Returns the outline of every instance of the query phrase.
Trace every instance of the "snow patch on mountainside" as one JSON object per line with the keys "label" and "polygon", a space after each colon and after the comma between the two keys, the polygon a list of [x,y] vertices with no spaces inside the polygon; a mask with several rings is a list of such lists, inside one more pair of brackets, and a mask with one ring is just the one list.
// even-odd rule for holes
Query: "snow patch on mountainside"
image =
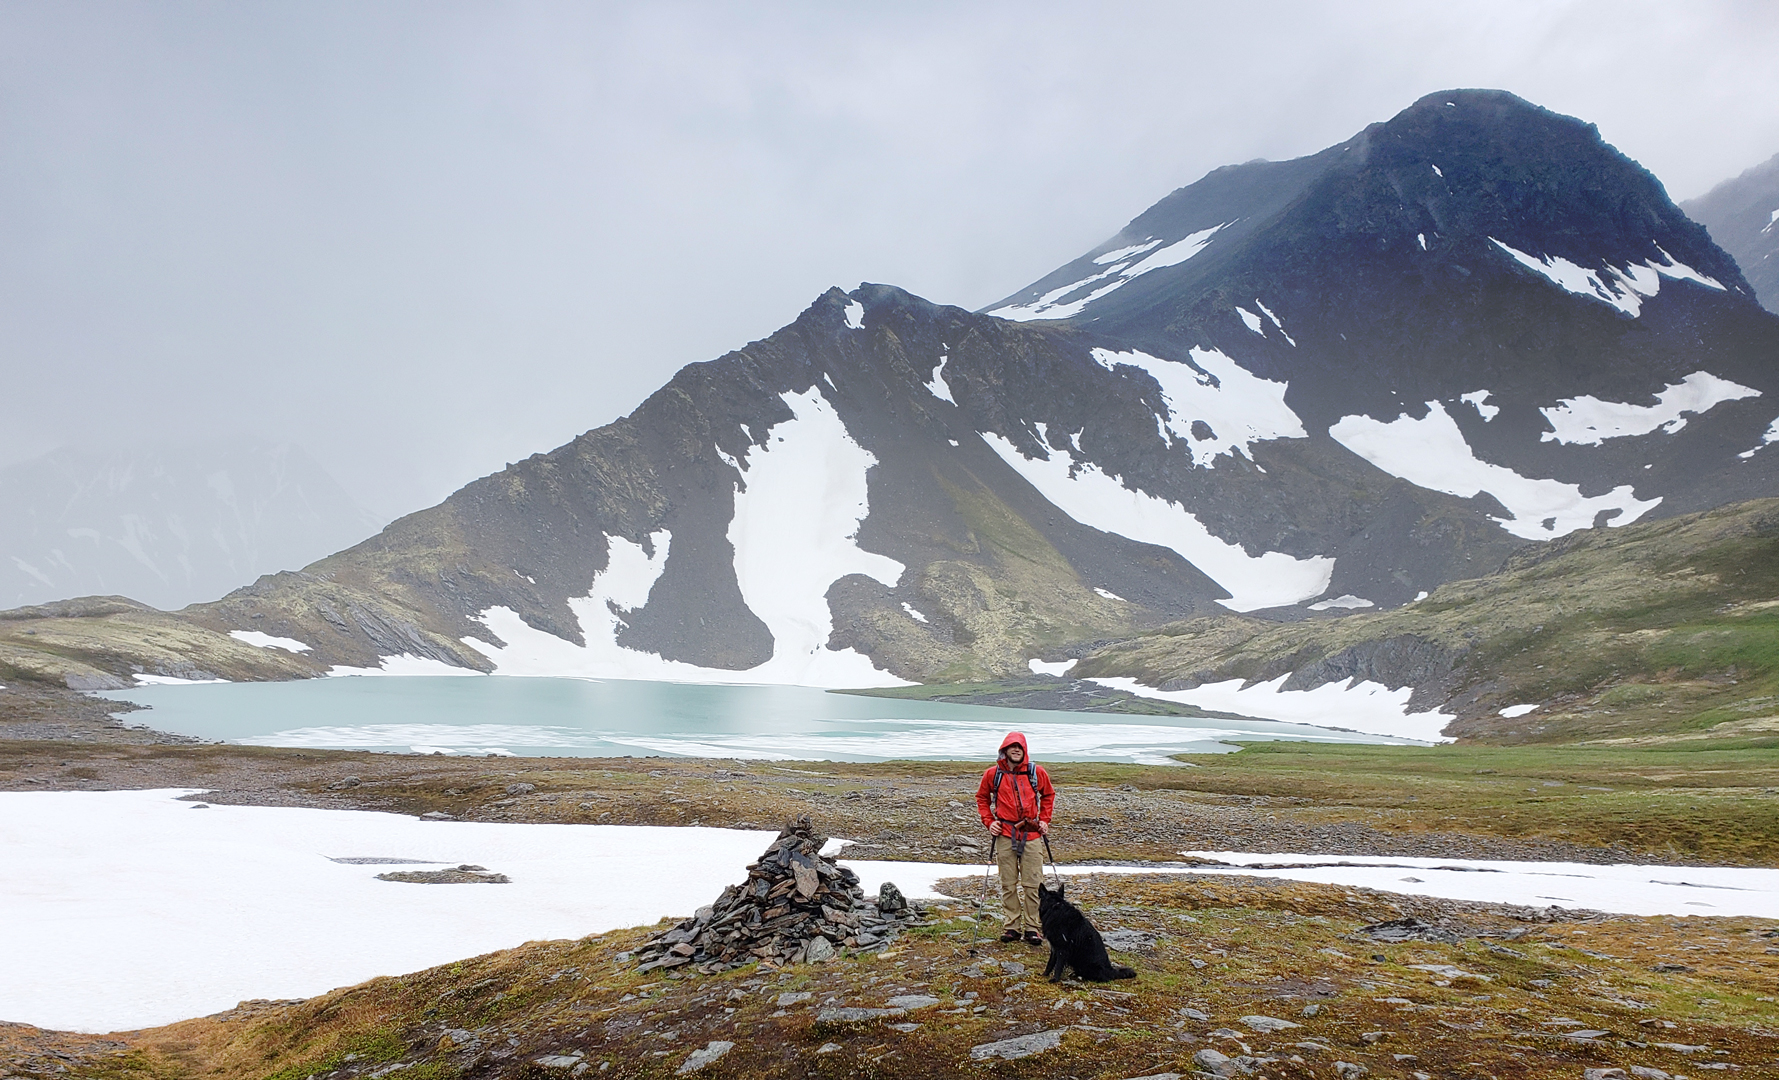
{"label": "snow patch on mountainside", "polygon": [[1127,488],[1091,462],[1075,462],[1066,451],[1052,450],[1049,459],[1028,459],[1011,442],[992,432],[981,437],[1001,458],[1052,503],[1079,523],[1131,539],[1172,549],[1233,595],[1219,603],[1238,612],[1296,603],[1323,594],[1331,580],[1335,559],[1327,557],[1297,558],[1277,551],[1251,557],[1242,547],[1213,536],[1197,518],[1176,503]]}
{"label": "snow patch on mountainside", "polygon": [[1314,611],[1322,611],[1335,609],[1354,610],[1375,607],[1374,602],[1351,594],[1344,594],[1337,597],[1308,605],[1308,609]]}
{"label": "snow patch on mountainside", "polygon": [[229,636],[255,647],[279,649],[294,653],[310,652],[311,646],[297,639],[278,637],[258,631],[231,631]]}
{"label": "snow patch on mountainside", "polygon": [[1765,447],[1779,441],[1779,418],[1776,418],[1765,432],[1759,445],[1737,455],[1741,459],[1749,459]]}
{"label": "snow patch on mountainside", "polygon": [[[745,602],[773,633],[774,657],[764,667],[807,669],[811,674],[848,661],[825,647],[833,627],[825,594],[835,580],[859,573],[894,588],[906,569],[902,562],[858,548],[855,534],[869,512],[867,474],[877,459],[854,441],[829,402],[814,388],[804,393],[780,395],[796,417],[773,428],[764,447],[751,454],[748,491],[737,494],[728,536],[734,547],[736,576]],[[882,677],[864,656],[848,651],[875,678]],[[863,671],[834,669],[834,677],[861,677]]]}
{"label": "snow patch on mountainside", "polygon": [[1329,429],[1331,437],[1387,473],[1428,489],[1468,498],[1487,492],[1507,509],[1511,517],[1494,519],[1513,535],[1528,539],[1551,539],[1591,526],[1602,511],[1618,511],[1606,523],[1614,527],[1630,524],[1661,502],[1661,498],[1637,500],[1631,485],[1622,485],[1593,498],[1582,494],[1579,486],[1550,479],[1532,479],[1477,458],[1441,402],[1431,401],[1426,417],[1416,420],[1405,414],[1385,423],[1363,415],[1347,415]]}
{"label": "snow patch on mountainside", "polygon": [[956,404],[948,384],[944,378],[943,372],[948,360],[948,355],[942,355],[937,366],[934,371],[932,381],[925,384],[927,389],[937,397],[949,403]]}
{"label": "snow patch on mountainside", "polygon": [[[1017,321],[1064,319],[1078,314],[1089,304],[1148,272],[1186,262],[1204,250],[1216,233],[1231,223],[1224,223],[1189,235],[1134,262],[1121,262],[1153,247],[1152,243],[1120,249],[1097,256],[1093,261],[1097,265],[1113,264],[1108,269],[1048,291],[1029,303],[1007,305],[988,312],[991,316]],[[1063,303],[1063,298],[1073,295],[1101,281],[1107,282],[1086,295]]]}
{"label": "snow patch on mountainside", "polygon": [[588,644],[580,646],[529,626],[512,610],[495,606],[478,619],[507,644],[499,647],[473,638],[463,639],[495,663],[497,674],[565,677],[654,679],[663,681],[786,684],[842,688],[905,684],[854,650],[827,649],[833,625],[825,593],[841,577],[860,573],[894,588],[906,568],[895,560],[859,549],[854,537],[868,511],[867,472],[877,460],[854,441],[818,387],[805,392],[780,395],[795,416],[769,430],[764,445],[749,448],[746,492],[737,492],[728,537],[735,551],[735,572],[743,600],[773,635],[773,656],[764,663],[742,671],[707,668],[624,647],[615,640],[626,624],[623,613],[643,607],[666,564],[672,538],[666,529],[650,535],[651,554],[623,537],[610,537],[608,568],[596,575],[588,596],[568,601]]}
{"label": "snow patch on mountainside", "polygon": [[1162,243],[1160,239],[1150,238],[1136,245],[1131,245],[1101,254],[1092,260],[1096,265],[1107,265],[1125,260],[1133,256],[1147,251]]}
{"label": "snow patch on mountainside", "polygon": [[1126,677],[1093,678],[1088,681],[1140,696],[1198,707],[1202,709],[1429,742],[1453,742],[1440,733],[1455,717],[1437,711],[1411,712],[1407,709],[1412,687],[1392,689],[1371,681],[1330,682],[1306,691],[1285,691],[1280,688],[1290,676],[1282,675],[1274,680],[1243,686],[1243,679],[1233,679],[1181,690],[1158,690]]}
{"label": "snow patch on mountainside", "polygon": [[1282,320],[1269,308],[1263,303],[1256,299],[1255,304],[1259,309],[1274,325],[1289,344],[1295,347],[1296,343],[1289,333],[1285,331]]}
{"label": "snow patch on mountainside", "polygon": [[[1256,377],[1220,351],[1193,347],[1188,355],[1200,371],[1186,364],[1167,361],[1140,351],[1116,352],[1097,347],[1090,352],[1097,363],[1114,373],[1120,365],[1135,367],[1149,374],[1159,384],[1168,415],[1159,419],[1169,441],[1187,440],[1196,467],[1214,467],[1216,457],[1225,454],[1252,457],[1251,443],[1271,439],[1308,437],[1301,420],[1284,401],[1289,384]],[[1194,423],[1200,421],[1210,430],[1206,438],[1193,434]]]}
{"label": "snow patch on mountainside", "polygon": [[1485,422],[1491,421],[1501,411],[1499,406],[1488,404],[1488,399],[1492,396],[1489,390],[1480,390],[1460,395],[1459,400],[1474,406],[1478,413]]}
{"label": "snow patch on mountainside", "polygon": [[1607,439],[1647,434],[1659,428],[1672,435],[1686,426],[1685,414],[1702,414],[1719,403],[1760,396],[1762,392],[1698,370],[1655,395],[1657,404],[1650,406],[1605,401],[1590,395],[1560,400],[1556,406],[1539,409],[1554,430],[1541,435],[1542,440],[1577,445],[1599,445]]}
{"label": "snow patch on mountainside", "polygon": [[1616,268],[1608,264],[1595,271],[1558,256],[1537,256],[1518,250],[1492,237],[1489,240],[1523,266],[1539,274],[1570,293],[1601,301],[1633,317],[1639,316],[1643,300],[1658,294],[1662,277],[1690,281],[1720,291],[1725,288],[1721,283],[1676,260],[1658,245],[1657,250],[1667,262],[1661,263],[1651,260]]}
{"label": "snow patch on mountainside", "polygon": [[844,309],[845,322],[847,327],[855,330],[863,328],[864,307],[859,301],[852,301],[847,304]]}
{"label": "snow patch on mountainside", "polygon": [[483,673],[472,669],[460,667],[432,658],[405,653],[391,656],[380,657],[379,667],[353,667],[345,665],[333,665],[326,674],[332,677],[365,676],[478,676]]}

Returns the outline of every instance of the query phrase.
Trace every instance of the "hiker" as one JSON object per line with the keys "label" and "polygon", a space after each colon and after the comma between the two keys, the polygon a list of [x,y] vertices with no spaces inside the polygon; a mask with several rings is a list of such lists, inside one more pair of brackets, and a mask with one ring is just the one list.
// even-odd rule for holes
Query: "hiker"
{"label": "hiker", "polygon": [[1003,896],[1004,924],[1001,942],[1024,941],[1034,946],[1042,943],[1037,895],[1043,872],[1043,855],[1040,846],[1027,846],[1032,840],[1041,845],[1048,832],[1056,794],[1046,770],[1032,762],[1024,734],[1013,731],[1002,742],[996,763],[984,772],[978,791],[978,809],[983,823],[991,835],[991,850],[996,851]]}

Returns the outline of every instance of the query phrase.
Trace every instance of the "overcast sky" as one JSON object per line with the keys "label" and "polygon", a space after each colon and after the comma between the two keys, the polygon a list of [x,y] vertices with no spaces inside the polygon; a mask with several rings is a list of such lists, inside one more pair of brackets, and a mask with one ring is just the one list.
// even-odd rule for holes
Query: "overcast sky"
{"label": "overcast sky", "polygon": [[0,465],[83,440],[249,434],[301,442],[371,509],[388,516],[435,502],[466,481],[627,413],[683,364],[715,357],[786,324],[826,287],[878,280],[973,309],[1008,294],[1107,237],[1157,198],[1222,164],[1313,153],[1441,88],[1494,86],[1590,121],[1684,200],[1779,151],[1779,4],[1683,2],[1298,3],[706,4],[254,2],[42,3],[0,2]]}

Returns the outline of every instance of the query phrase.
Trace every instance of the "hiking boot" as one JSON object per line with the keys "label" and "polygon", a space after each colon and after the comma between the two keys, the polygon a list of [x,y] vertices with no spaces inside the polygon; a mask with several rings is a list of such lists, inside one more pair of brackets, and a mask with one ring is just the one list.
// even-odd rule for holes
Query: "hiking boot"
{"label": "hiking boot", "polygon": [[1021,938],[1020,931],[1013,929],[1005,929],[998,940],[1003,943],[1011,943],[1019,941]]}
{"label": "hiking boot", "polygon": [[1035,946],[1040,946],[1044,944],[1043,939],[1039,933],[1034,931],[1028,931],[1023,935],[1023,939],[1028,945]]}

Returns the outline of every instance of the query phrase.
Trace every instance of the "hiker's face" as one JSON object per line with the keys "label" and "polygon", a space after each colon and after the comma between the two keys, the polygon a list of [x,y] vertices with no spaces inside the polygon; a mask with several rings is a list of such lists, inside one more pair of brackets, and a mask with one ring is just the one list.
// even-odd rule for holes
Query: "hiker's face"
{"label": "hiker's face", "polygon": [[1024,750],[1019,745],[1015,744],[1007,748],[1006,755],[1010,761],[1017,762],[1022,760],[1024,756]]}

